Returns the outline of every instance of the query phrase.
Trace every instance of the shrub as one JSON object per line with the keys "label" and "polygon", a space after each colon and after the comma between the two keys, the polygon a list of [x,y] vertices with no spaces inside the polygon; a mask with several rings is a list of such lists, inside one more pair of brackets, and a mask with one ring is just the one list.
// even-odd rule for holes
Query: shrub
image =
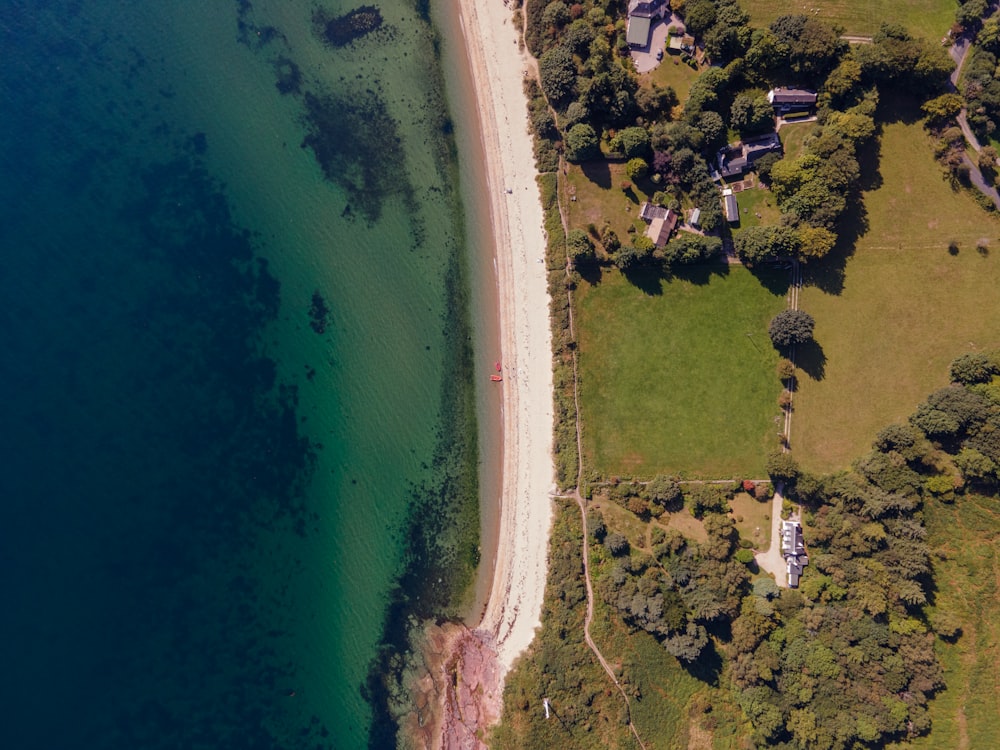
{"label": "shrub", "polygon": [[572,127],[566,135],[565,143],[566,151],[566,157],[569,161],[580,162],[595,158],[600,154],[598,135],[590,125],[583,123],[578,123]]}
{"label": "shrub", "polygon": [[981,353],[967,353],[957,358],[951,363],[950,372],[952,381],[967,385],[989,382],[997,372],[997,367],[988,355]]}
{"label": "shrub", "polygon": [[734,558],[736,561],[745,565],[751,565],[754,561],[754,554],[750,549],[742,548],[735,553]]}
{"label": "shrub", "polygon": [[649,166],[645,160],[639,157],[631,158],[627,163],[625,170],[627,175],[631,180],[636,181],[642,180],[648,174]]}

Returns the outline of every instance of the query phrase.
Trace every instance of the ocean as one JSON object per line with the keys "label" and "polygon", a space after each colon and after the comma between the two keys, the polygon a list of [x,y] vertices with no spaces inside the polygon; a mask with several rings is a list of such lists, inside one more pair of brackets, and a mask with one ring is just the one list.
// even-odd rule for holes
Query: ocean
{"label": "ocean", "polygon": [[460,196],[482,176],[457,156],[475,149],[466,81],[448,79],[454,108],[448,109],[440,55],[453,42],[434,32],[425,0],[393,0],[370,6],[300,0],[6,0],[0,7],[0,293],[3,315],[0,379],[5,398],[0,446],[0,578],[3,588],[0,746],[20,750],[202,748],[387,748],[395,744],[389,704],[405,661],[407,629],[419,619],[474,610],[473,570],[481,555],[479,497],[496,491],[494,413],[497,396],[482,386],[496,331],[480,209]]}

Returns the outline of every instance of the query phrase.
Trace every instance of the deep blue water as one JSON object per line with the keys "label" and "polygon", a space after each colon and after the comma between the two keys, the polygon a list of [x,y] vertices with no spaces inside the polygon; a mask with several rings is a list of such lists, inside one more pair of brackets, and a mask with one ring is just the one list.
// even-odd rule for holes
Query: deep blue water
{"label": "deep blue water", "polygon": [[324,42],[317,7],[332,17],[356,6],[289,1],[8,0],[0,6],[0,381],[5,403],[0,443],[0,574],[5,598],[0,625],[0,748],[385,748],[393,735],[382,706],[386,673],[406,615],[439,612],[475,556],[476,454],[461,208],[450,186],[454,165],[432,34],[416,6],[402,0],[381,7],[382,27],[342,49]]}

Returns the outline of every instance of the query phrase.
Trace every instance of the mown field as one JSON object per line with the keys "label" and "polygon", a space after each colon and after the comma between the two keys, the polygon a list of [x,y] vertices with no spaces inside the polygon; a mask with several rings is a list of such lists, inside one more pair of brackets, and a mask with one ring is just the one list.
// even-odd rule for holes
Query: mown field
{"label": "mown field", "polygon": [[847,35],[869,36],[875,33],[882,22],[901,23],[915,35],[936,43],[946,34],[954,21],[956,3],[952,0],[798,0],[791,2],[784,0],[742,0],[741,4],[751,15],[753,25],[766,26],[781,15],[794,14],[812,15],[842,27]]}
{"label": "mown field", "polygon": [[586,469],[599,475],[631,475],[678,474],[688,477],[762,477],[767,454],[777,443],[777,398],[781,388],[775,372],[778,357],[767,336],[769,319],[786,306],[787,274],[773,273],[763,276],[770,288],[745,269],[716,265],[695,269],[695,278],[639,279],[640,287],[614,270],[606,271],[597,285],[582,284],[575,301],[579,344],[580,393]]}
{"label": "mown field", "polygon": [[843,268],[828,267],[808,278],[799,305],[815,317],[818,348],[805,359],[809,372],[800,376],[791,436],[794,453],[805,468],[816,473],[840,469],[865,451],[878,430],[891,422],[905,419],[928,394],[946,382],[950,361],[963,352],[1000,347],[1000,253],[1000,220],[984,212],[967,193],[952,191],[933,158],[930,142],[919,123],[885,125],[878,164],[877,186],[863,195],[867,227]]}

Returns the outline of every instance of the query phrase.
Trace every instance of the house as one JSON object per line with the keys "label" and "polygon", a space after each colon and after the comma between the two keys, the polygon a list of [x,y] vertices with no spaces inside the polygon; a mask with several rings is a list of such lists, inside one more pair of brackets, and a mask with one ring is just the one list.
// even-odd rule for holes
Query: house
{"label": "house", "polygon": [[779,87],[769,91],[767,95],[768,100],[778,113],[808,110],[815,106],[817,99],[817,93],[806,89],[786,88]]}
{"label": "house", "polygon": [[679,218],[679,214],[671,209],[645,202],[640,209],[640,217],[649,224],[645,233],[648,238],[658,247],[664,246],[675,228]]}
{"label": "house", "polygon": [[628,15],[626,41],[631,48],[648,48],[650,30],[655,20],[664,18],[669,6],[668,0],[630,0],[628,7]]}
{"label": "house", "polygon": [[739,223],[739,211],[736,197],[731,188],[727,188],[722,191],[723,210],[726,220],[730,223]]}
{"label": "house", "polygon": [[716,157],[717,167],[717,172],[713,172],[712,176],[715,180],[717,175],[722,178],[727,178],[741,175],[751,168],[754,162],[766,154],[781,151],[782,145],[777,133],[772,132],[756,138],[730,144],[718,152]]}
{"label": "house", "polygon": [[797,521],[782,521],[780,548],[786,562],[786,574],[789,587],[796,589],[805,566],[809,564],[805,550],[801,524]]}

